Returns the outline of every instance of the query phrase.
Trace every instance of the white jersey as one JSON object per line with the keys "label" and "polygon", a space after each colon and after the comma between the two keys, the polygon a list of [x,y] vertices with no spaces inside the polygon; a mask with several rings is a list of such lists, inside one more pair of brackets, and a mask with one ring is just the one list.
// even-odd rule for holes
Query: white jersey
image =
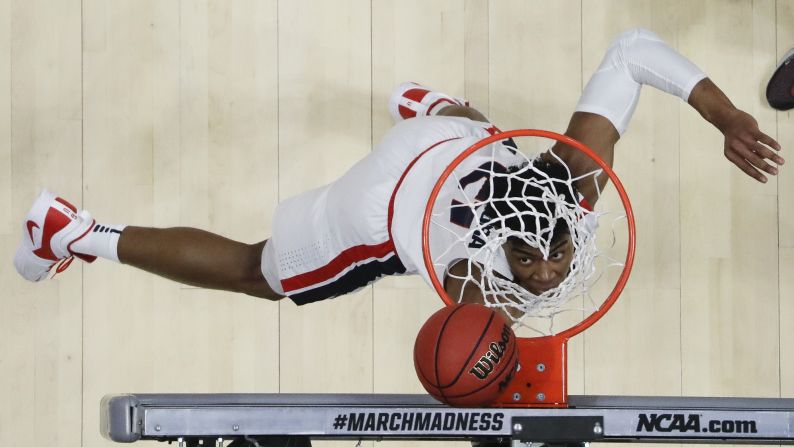
{"label": "white jersey", "polygon": [[[299,305],[349,293],[387,275],[420,273],[429,283],[429,276],[422,259],[421,223],[431,190],[443,171],[457,155],[473,144],[497,131],[492,125],[458,117],[421,117],[403,121],[394,126],[369,155],[357,163],[337,181],[281,202],[275,212],[272,238],[268,242],[266,251],[271,250],[270,256],[263,256],[263,270],[268,278],[276,272],[283,292]],[[495,149],[498,162],[508,166],[525,160],[498,142],[464,160],[461,170],[474,169],[491,160],[491,151]],[[478,188],[485,181],[481,178],[471,181],[470,188]],[[450,200],[450,195],[442,192],[439,201]],[[274,258],[275,266],[266,266],[268,257]],[[435,272],[442,278],[443,268]]]}

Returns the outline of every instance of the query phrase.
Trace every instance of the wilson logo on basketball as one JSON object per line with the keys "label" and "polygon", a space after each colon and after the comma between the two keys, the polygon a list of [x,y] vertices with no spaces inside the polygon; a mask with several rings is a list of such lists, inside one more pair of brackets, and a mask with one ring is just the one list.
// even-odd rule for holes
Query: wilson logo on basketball
{"label": "wilson logo on basketball", "polygon": [[509,326],[504,325],[501,335],[501,340],[497,342],[491,342],[488,346],[488,350],[469,371],[470,374],[481,380],[486,379],[493,371],[495,366],[499,364],[503,357],[510,341],[512,332]]}

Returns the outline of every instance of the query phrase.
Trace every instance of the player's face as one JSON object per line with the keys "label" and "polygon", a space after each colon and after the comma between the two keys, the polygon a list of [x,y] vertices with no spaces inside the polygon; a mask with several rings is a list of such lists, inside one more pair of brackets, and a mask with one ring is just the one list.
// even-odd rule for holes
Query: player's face
{"label": "player's face", "polygon": [[514,278],[517,283],[534,294],[540,294],[556,287],[565,279],[573,258],[573,247],[569,233],[554,242],[551,247],[548,259],[544,259],[540,251],[520,241],[510,240],[503,245]]}

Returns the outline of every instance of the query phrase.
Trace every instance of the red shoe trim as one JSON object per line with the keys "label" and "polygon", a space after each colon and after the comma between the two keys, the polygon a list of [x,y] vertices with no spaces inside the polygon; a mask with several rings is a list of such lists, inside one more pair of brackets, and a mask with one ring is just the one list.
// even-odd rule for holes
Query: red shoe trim
{"label": "red shoe trim", "polygon": [[87,263],[91,263],[95,261],[97,258],[97,256],[81,254],[79,253],[74,253],[74,256],[78,258]]}
{"label": "red shoe trim", "polygon": [[51,239],[53,235],[68,225],[71,221],[71,219],[53,207],[50,207],[45,218],[43,228],[43,232],[41,240],[41,247],[33,251],[35,255],[43,259],[57,261],[58,259],[54,254],[51,247]]}
{"label": "red shoe trim", "polygon": [[96,223],[95,219],[93,219],[91,224],[86,231],[67,245],[67,250],[71,255],[76,256],[82,260],[86,262],[91,263],[96,260],[96,256],[91,255],[87,255],[79,253],[76,253],[71,250],[71,246],[78,241],[87,235],[94,227]]}
{"label": "red shoe trim", "polygon": [[429,90],[416,88],[417,89],[410,89],[404,92],[402,96],[411,100],[417,102],[421,103],[422,99],[429,93]]}
{"label": "red shoe trim", "polygon": [[400,105],[398,107],[398,111],[401,117],[405,119],[412,118],[416,116],[416,112],[404,106]]}
{"label": "red shoe trim", "polygon": [[35,244],[35,242],[32,231],[33,231],[33,228],[39,228],[39,227],[34,221],[28,220],[26,225],[30,239],[31,239],[32,244]]}
{"label": "red shoe trim", "polygon": [[60,262],[57,265],[55,272],[52,277],[56,277],[54,276],[66,270],[71,264],[74,258],[75,257],[69,257],[64,259]]}
{"label": "red shoe trim", "polygon": [[59,197],[56,197],[55,200],[60,203],[66,206],[70,209],[75,213],[77,213],[77,210],[75,206],[63,199]]}
{"label": "red shoe trim", "polygon": [[447,102],[451,105],[460,105],[450,99],[446,98],[439,98],[439,99],[432,103],[427,109],[427,115],[431,115],[432,110],[438,105],[443,102]]}

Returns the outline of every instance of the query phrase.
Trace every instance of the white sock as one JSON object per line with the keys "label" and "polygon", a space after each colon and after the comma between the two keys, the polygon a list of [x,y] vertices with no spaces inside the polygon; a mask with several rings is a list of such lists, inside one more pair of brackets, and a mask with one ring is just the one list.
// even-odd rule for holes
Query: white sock
{"label": "white sock", "polygon": [[77,253],[99,257],[119,262],[117,250],[118,242],[122,232],[126,225],[110,225],[95,223],[89,232],[81,239],[77,241],[72,245],[71,250]]}

